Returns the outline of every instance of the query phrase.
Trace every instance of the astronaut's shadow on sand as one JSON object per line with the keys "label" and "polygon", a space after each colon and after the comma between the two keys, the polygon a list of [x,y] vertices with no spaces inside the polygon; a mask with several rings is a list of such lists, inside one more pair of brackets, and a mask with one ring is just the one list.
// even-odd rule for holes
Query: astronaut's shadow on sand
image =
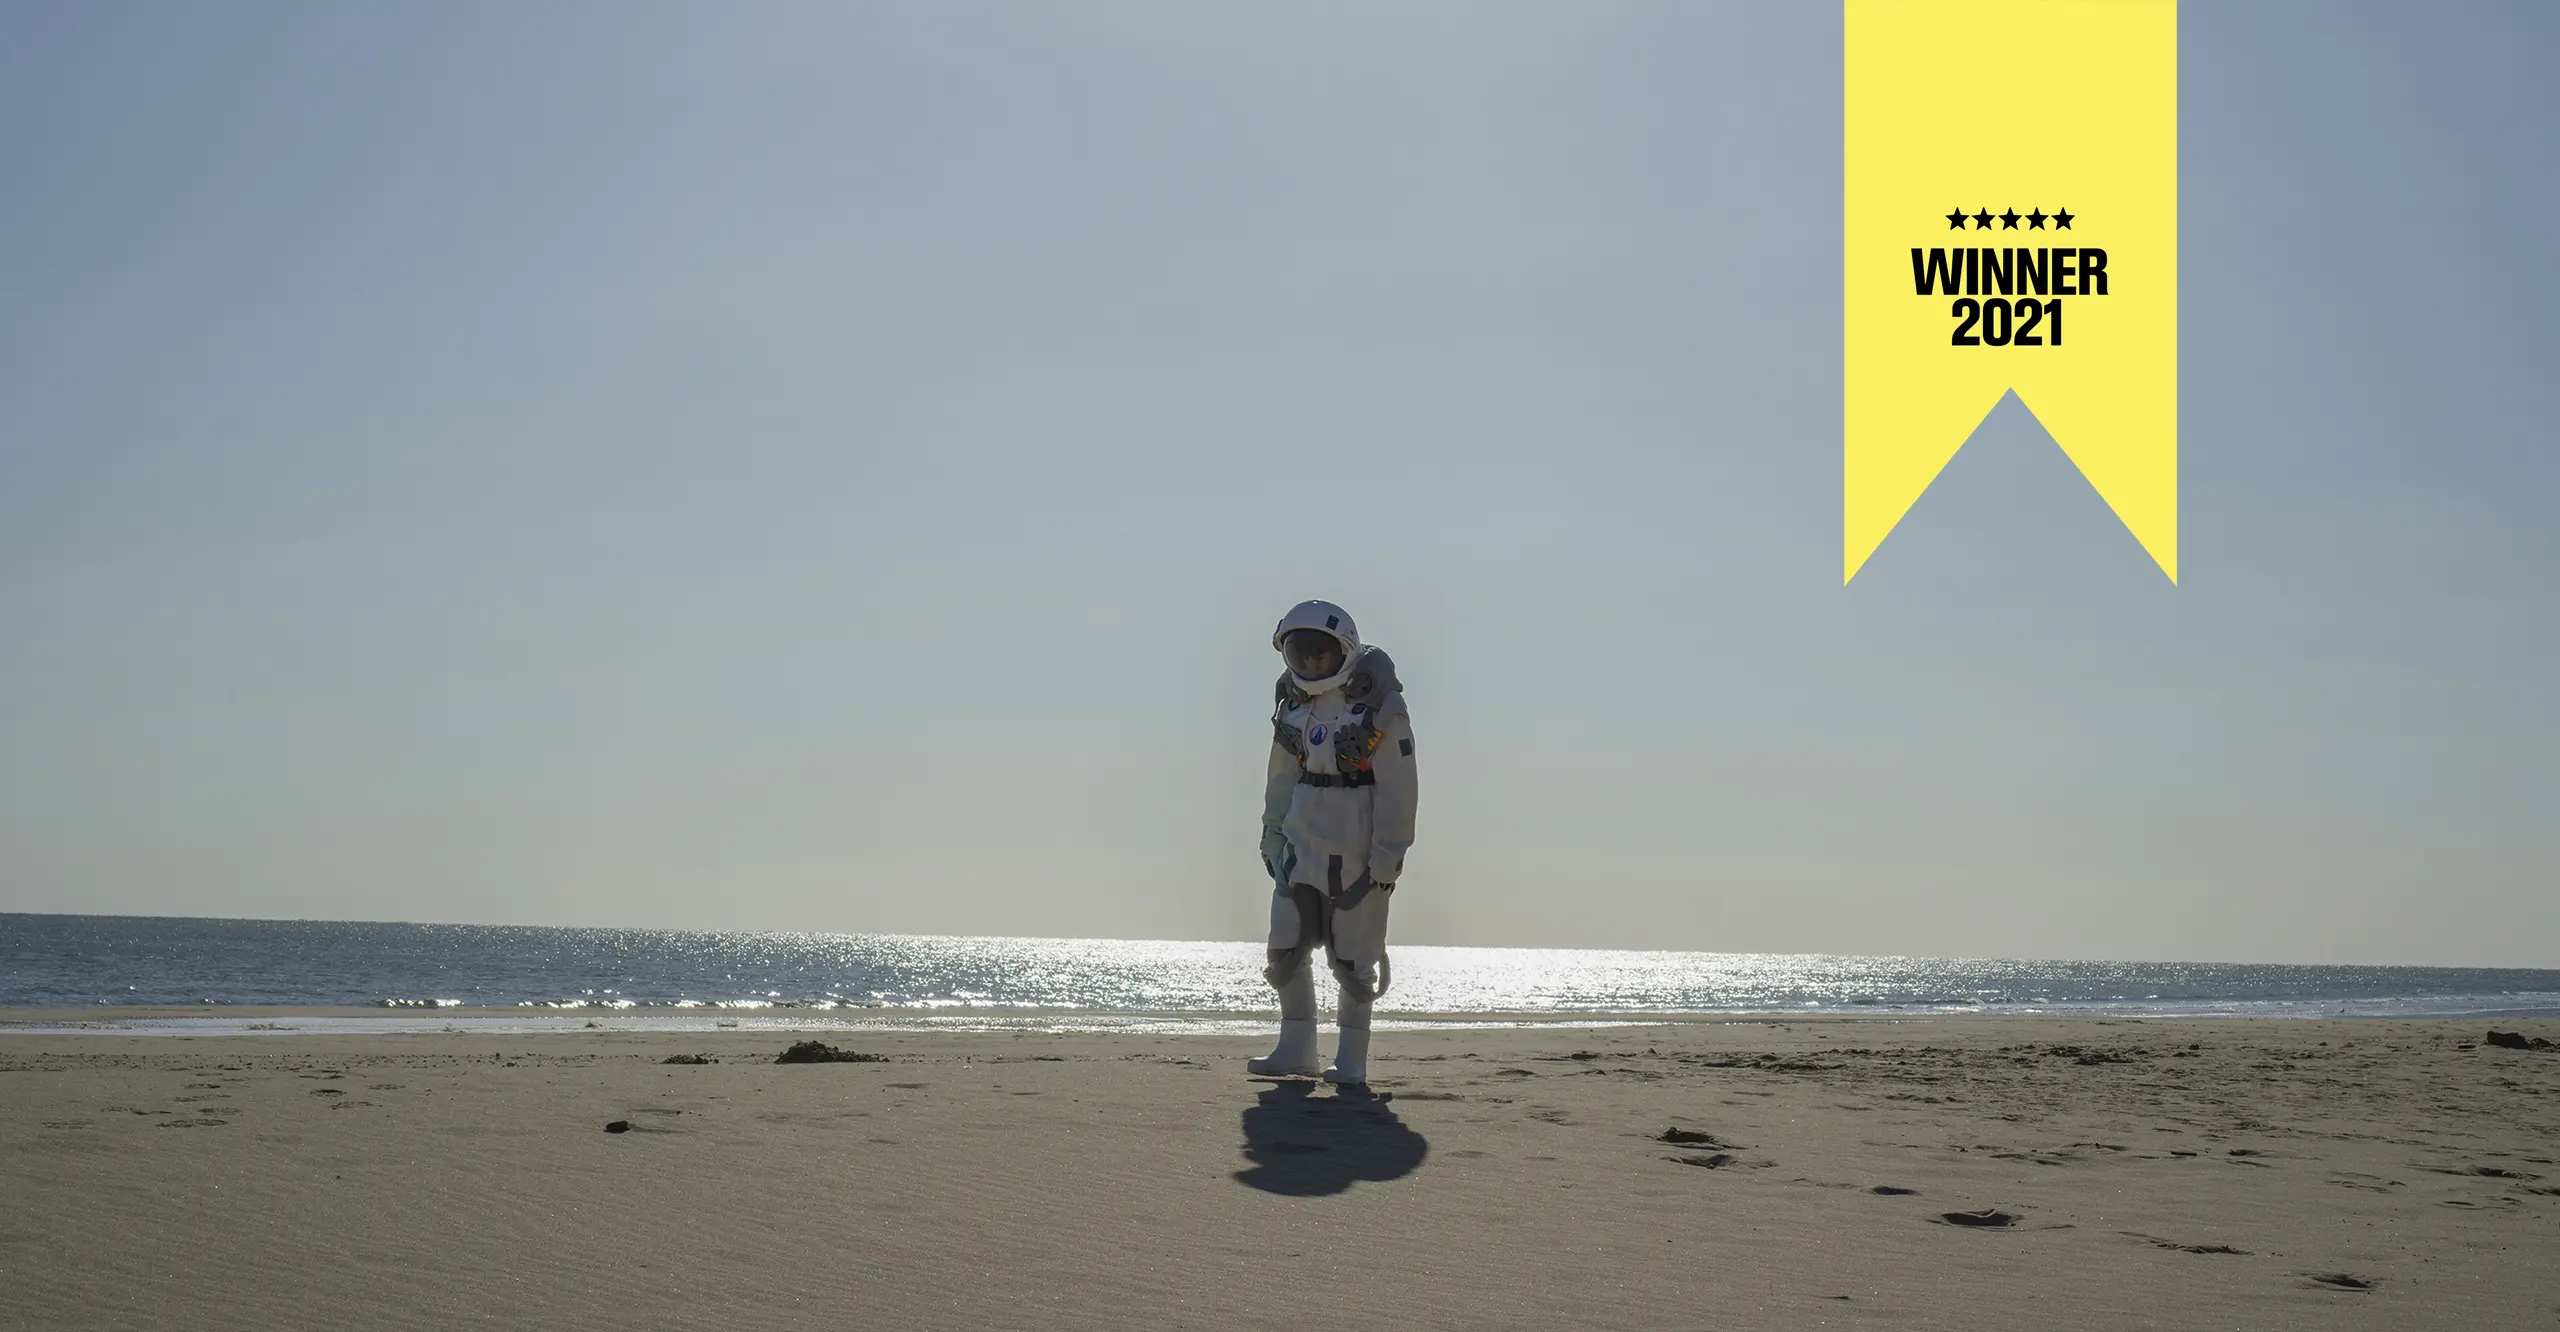
{"label": "astronaut's shadow on sand", "polygon": [[1392,1180],[1413,1172],[1426,1158],[1430,1145],[1388,1108],[1388,1099],[1360,1087],[1343,1087],[1332,1096],[1316,1097],[1313,1082],[1289,1081],[1271,1084],[1242,1115],[1245,1157],[1254,1165],[1233,1175],[1237,1182],[1271,1193],[1292,1196],[1327,1196],[1346,1192],[1355,1182]]}

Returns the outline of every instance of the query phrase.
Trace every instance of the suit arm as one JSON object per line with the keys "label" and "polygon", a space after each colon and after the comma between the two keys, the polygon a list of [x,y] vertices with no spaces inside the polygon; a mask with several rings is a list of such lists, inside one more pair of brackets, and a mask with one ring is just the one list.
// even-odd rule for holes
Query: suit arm
{"label": "suit arm", "polygon": [[1417,783],[1413,736],[1408,713],[1399,710],[1382,718],[1382,739],[1371,763],[1376,780],[1372,827],[1373,832],[1368,861],[1370,877],[1379,883],[1394,883],[1401,875],[1405,857],[1414,840],[1417,799]]}
{"label": "suit arm", "polygon": [[1266,864],[1276,861],[1283,842],[1281,828],[1287,813],[1299,770],[1297,759],[1275,740],[1271,746],[1267,762],[1262,819],[1261,852]]}

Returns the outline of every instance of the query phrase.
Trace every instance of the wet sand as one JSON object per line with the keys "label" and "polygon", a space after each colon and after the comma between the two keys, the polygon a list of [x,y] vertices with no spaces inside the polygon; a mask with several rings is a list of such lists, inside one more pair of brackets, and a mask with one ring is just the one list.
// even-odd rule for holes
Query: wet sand
{"label": "wet sand", "polygon": [[1352,1322],[1395,1328],[2519,1328],[2560,1326],[2560,1052],[2482,1045],[2489,1025],[2560,1041],[2560,1022],[2000,1019],[1693,1020],[1638,1027],[1382,1032],[1371,1093],[1247,1081],[1240,1060],[1262,1044],[1227,1036],[833,1033],[825,1038],[888,1062],[775,1066],[788,1036],[767,1032],[222,1036],[0,1033],[0,1328],[650,1327],[1257,1328]]}

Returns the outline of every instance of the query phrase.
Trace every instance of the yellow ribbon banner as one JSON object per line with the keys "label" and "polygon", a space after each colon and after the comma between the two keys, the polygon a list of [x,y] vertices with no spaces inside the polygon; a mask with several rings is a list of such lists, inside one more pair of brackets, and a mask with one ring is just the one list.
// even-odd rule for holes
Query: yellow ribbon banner
{"label": "yellow ribbon banner", "polygon": [[2173,583],[2177,576],[2177,194],[2176,15],[2174,0],[1846,0],[1844,55],[1844,585],[1860,569],[2005,392],[2014,390]]}

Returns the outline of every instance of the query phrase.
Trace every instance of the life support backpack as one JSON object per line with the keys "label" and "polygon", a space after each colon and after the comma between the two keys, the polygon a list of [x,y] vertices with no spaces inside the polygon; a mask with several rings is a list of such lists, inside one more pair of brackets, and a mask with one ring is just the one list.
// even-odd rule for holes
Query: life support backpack
{"label": "life support backpack", "polygon": [[[1392,659],[1380,648],[1363,645],[1354,656],[1350,675],[1341,689],[1349,705],[1347,715],[1332,727],[1327,739],[1335,757],[1335,772],[1344,776],[1370,772],[1374,755],[1383,738],[1380,719],[1406,710]],[[1276,682],[1273,718],[1275,741],[1296,759],[1303,774],[1306,769],[1308,751],[1305,731],[1286,722],[1287,714],[1307,704],[1313,696],[1298,688],[1291,674],[1284,671]]]}

